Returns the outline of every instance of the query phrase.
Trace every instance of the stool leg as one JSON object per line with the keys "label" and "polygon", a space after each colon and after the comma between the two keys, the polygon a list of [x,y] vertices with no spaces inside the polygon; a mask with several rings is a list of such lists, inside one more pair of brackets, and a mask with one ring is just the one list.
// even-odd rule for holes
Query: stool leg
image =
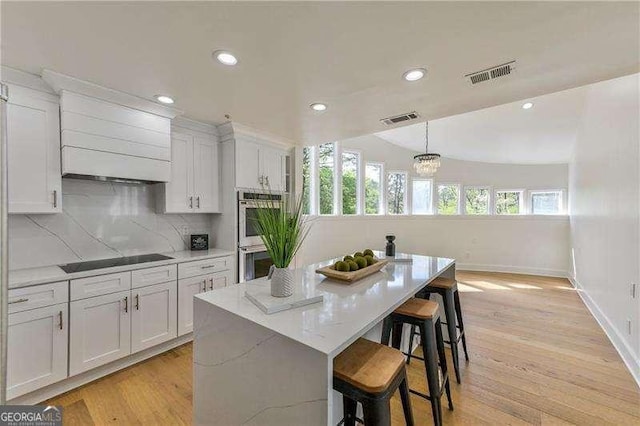
{"label": "stool leg", "polygon": [[420,328],[424,360],[431,405],[435,425],[438,426],[442,425],[441,410],[438,368],[436,356],[436,344],[435,333],[433,323],[429,323],[425,322]]}
{"label": "stool leg", "polygon": [[394,321],[393,324],[392,343],[392,347],[396,349],[400,349],[402,336],[403,327],[403,323],[399,321]]}
{"label": "stool leg", "polygon": [[459,367],[457,339],[456,316],[455,312],[453,292],[446,292],[443,298],[448,331],[454,367],[457,382],[461,383]]}
{"label": "stool leg", "polygon": [[458,324],[461,332],[461,338],[464,352],[466,361],[469,361],[469,357],[468,355],[466,343],[466,335],[464,332],[464,328],[461,308],[459,294],[457,289],[454,293],[454,299],[456,314],[458,320]]}
{"label": "stool leg", "polygon": [[363,402],[363,415],[365,426],[371,425],[374,426],[391,426],[390,401],[389,397],[378,400],[367,400]]}
{"label": "stool leg", "polygon": [[403,371],[403,379],[399,387],[400,394],[404,413],[405,420],[406,426],[413,426],[414,422],[411,404],[408,384],[406,376],[406,371]]}
{"label": "stool leg", "polygon": [[[415,335],[415,325],[411,325],[410,337],[409,341],[408,352],[410,354],[412,354],[413,343]],[[407,356],[406,364],[410,364],[411,358],[411,356]]]}
{"label": "stool leg", "polygon": [[445,350],[441,326],[441,322],[438,317],[435,328],[437,347],[440,365],[442,372],[443,377],[446,381],[445,386],[449,407],[449,411],[454,409],[451,395],[450,385],[450,381],[448,379],[448,371],[446,359]]}
{"label": "stool leg", "polygon": [[357,402],[348,397],[343,395],[343,408],[344,426],[356,426],[356,416]]}
{"label": "stool leg", "polygon": [[389,344],[392,327],[393,322],[389,316],[387,316],[383,321],[383,327],[382,331],[381,344],[388,346]]}

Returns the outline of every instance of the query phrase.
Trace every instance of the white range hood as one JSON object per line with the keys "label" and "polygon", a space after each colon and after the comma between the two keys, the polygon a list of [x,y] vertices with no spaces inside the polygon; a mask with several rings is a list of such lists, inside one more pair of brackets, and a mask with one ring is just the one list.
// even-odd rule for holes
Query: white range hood
{"label": "white range hood", "polygon": [[171,172],[171,140],[170,135],[171,119],[182,113],[175,109],[159,105],[153,102],[47,70],[42,73],[42,78],[60,94],[62,176],[111,180],[158,182],[166,182],[170,180]]}

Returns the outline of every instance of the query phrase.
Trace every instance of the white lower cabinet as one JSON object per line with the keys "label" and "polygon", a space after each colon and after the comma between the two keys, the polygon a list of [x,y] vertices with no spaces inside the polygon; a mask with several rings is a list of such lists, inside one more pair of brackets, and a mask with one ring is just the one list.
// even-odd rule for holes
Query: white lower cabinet
{"label": "white lower cabinet", "polygon": [[8,315],[8,335],[7,398],[11,399],[64,379],[68,376],[67,372],[68,334],[68,303],[63,303],[46,307],[16,313]]}
{"label": "white lower cabinet", "polygon": [[176,281],[173,281],[135,289],[132,292],[131,347],[132,352],[136,352],[170,340],[177,336],[177,294]]}
{"label": "white lower cabinet", "polygon": [[111,294],[74,301],[70,303],[70,342],[69,375],[75,375],[126,356],[131,353],[131,292],[127,290]]}
{"label": "white lower cabinet", "polygon": [[178,335],[180,336],[193,331],[193,297],[197,294],[228,286],[233,283],[233,273],[230,269],[225,271],[181,279],[178,282]]}

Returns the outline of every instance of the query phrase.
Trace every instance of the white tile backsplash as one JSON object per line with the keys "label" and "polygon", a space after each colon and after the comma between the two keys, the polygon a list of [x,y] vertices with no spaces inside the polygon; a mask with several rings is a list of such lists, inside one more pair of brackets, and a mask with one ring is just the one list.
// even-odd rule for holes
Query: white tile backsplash
{"label": "white tile backsplash", "polygon": [[189,233],[211,233],[213,216],[206,214],[156,214],[155,209],[155,192],[152,185],[138,185],[68,179],[63,179],[62,191],[63,212],[59,214],[9,215],[9,269],[19,269],[146,253],[179,251],[188,249],[188,237],[181,234],[182,228],[186,226]]}

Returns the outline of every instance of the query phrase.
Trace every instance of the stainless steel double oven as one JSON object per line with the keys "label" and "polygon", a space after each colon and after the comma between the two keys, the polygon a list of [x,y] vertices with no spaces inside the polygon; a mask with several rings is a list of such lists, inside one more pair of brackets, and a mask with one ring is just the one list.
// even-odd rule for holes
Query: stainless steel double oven
{"label": "stainless steel double oven", "polygon": [[247,192],[242,191],[238,193],[238,249],[239,281],[243,282],[257,278],[267,276],[270,268],[273,262],[268,254],[257,229],[256,224],[257,214],[256,212],[258,207],[276,208],[279,209],[283,208],[282,194]]}

